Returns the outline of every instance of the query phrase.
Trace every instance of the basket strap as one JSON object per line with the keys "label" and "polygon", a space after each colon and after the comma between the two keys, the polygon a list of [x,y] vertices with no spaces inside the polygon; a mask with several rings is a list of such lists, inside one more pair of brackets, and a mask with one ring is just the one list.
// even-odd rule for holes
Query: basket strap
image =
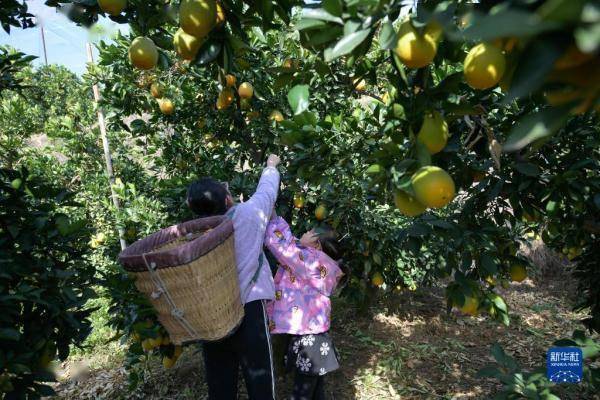
{"label": "basket strap", "polygon": [[157,271],[155,263],[148,263],[145,252],[142,257],[152,280],[157,290],[151,294],[155,300],[164,294],[165,298],[171,309],[171,314],[180,324],[192,338],[198,338],[200,337],[198,333],[185,317],[183,310],[177,307],[164,282]]}

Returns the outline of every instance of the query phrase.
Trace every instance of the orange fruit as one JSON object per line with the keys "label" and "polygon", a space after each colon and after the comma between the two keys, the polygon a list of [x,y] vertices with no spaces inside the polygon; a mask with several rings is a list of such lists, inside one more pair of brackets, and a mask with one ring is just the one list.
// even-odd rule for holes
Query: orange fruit
{"label": "orange fruit", "polygon": [[164,87],[159,83],[152,83],[150,88],[151,94],[153,97],[157,99],[162,97],[164,92]]}
{"label": "orange fruit", "polygon": [[479,306],[479,300],[476,298],[465,296],[465,300],[463,305],[460,307],[460,311],[466,314],[473,316],[477,315]]}
{"label": "orange fruit", "polygon": [[198,52],[203,43],[203,39],[200,39],[195,36],[188,34],[184,30],[180,28],[174,36],[173,41],[174,48],[178,55],[185,60],[191,60],[195,59]]}
{"label": "orange fruit", "polygon": [[527,272],[525,266],[521,264],[512,264],[509,269],[509,273],[512,281],[515,282],[521,282],[527,278]]}
{"label": "orange fruit", "polygon": [[384,279],[381,273],[379,272],[375,272],[372,276],[371,283],[374,285],[372,286],[380,287],[385,283]]}
{"label": "orange fruit", "polygon": [[473,89],[486,89],[497,85],[500,81],[505,71],[506,67],[505,57],[499,48],[489,43],[480,43],[472,48],[467,55],[464,62],[464,75],[467,82]]}
{"label": "orange fruit", "polygon": [[295,195],[294,196],[293,202],[295,208],[299,209],[303,208],[305,201],[305,199],[303,195],[297,194]]}
{"label": "orange fruit", "polygon": [[320,221],[324,220],[327,216],[328,211],[325,205],[320,205],[316,208],[315,212],[315,216],[318,221]]}
{"label": "orange fruit", "polygon": [[231,74],[226,74],[228,75],[225,75],[226,86],[229,87],[234,87],[236,83],[236,78],[235,76]]}
{"label": "orange fruit", "polygon": [[156,46],[152,40],[146,37],[141,37],[141,36],[134,39],[128,50],[129,54],[129,58],[133,66],[139,69],[148,70],[154,68],[158,62],[159,53]]}
{"label": "orange fruit", "polygon": [[419,215],[426,211],[426,207],[422,204],[414,197],[403,191],[397,190],[394,194],[394,201],[395,205],[402,214],[409,217],[414,217]]}
{"label": "orange fruit", "polygon": [[232,89],[230,88],[224,88],[219,94],[217,101],[217,109],[220,110],[227,108],[233,102],[234,98],[234,94]]}
{"label": "orange fruit", "polygon": [[455,195],[455,185],[453,180],[448,173],[439,167],[431,166],[427,166],[421,168],[414,173],[411,179],[411,183],[417,200],[425,206],[433,208],[441,208],[451,202]]}
{"label": "orange fruit", "polygon": [[436,111],[425,114],[422,125],[417,137],[417,140],[424,144],[430,154],[435,154],[441,151],[447,144],[449,134],[448,125],[441,115],[441,114]]}
{"label": "orange fruit", "polygon": [[276,122],[280,122],[284,120],[284,117],[282,113],[278,110],[273,110],[270,114],[269,119]]}
{"label": "orange fruit", "polygon": [[113,16],[117,16],[120,15],[127,5],[127,0],[98,0],[98,4],[101,9],[105,12]]}
{"label": "orange fruit", "polygon": [[203,39],[210,32],[217,22],[217,8],[215,0],[182,0],[179,8],[180,26],[185,32],[198,38],[199,39]]}
{"label": "orange fruit", "polygon": [[254,91],[253,87],[250,83],[246,82],[244,82],[239,86],[238,91],[240,98],[245,99],[249,99],[253,97]]}
{"label": "orange fruit", "polygon": [[594,53],[585,53],[581,52],[577,46],[573,44],[574,45],[569,46],[565,52],[555,61],[554,68],[556,70],[562,70],[572,68],[580,65],[590,60],[594,57]]}
{"label": "orange fruit", "polygon": [[174,106],[173,102],[169,99],[160,99],[158,100],[160,111],[165,115],[172,115],[174,112]]}
{"label": "orange fruit", "polygon": [[394,51],[401,61],[409,68],[421,68],[432,62],[437,52],[437,44],[436,40],[432,35],[427,33],[420,35],[414,28],[408,19],[400,27],[398,34],[398,39]]}

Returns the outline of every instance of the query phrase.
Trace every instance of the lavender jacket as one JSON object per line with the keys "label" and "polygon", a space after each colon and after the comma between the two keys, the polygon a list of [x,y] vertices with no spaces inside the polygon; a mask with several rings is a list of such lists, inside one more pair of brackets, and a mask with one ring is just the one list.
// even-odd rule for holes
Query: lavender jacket
{"label": "lavender jacket", "polygon": [[274,283],[268,262],[263,252],[263,246],[266,228],[276,201],[280,182],[280,176],[278,170],[273,167],[266,167],[263,172],[254,195],[248,201],[236,205],[233,213],[234,237],[236,257],[242,304],[246,304],[253,301],[266,299],[270,300],[274,299],[275,291]]}

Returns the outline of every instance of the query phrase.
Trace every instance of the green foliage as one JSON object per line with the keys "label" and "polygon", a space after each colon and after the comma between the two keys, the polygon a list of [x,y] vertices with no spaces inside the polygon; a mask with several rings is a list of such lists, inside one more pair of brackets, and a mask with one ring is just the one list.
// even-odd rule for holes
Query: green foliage
{"label": "green foliage", "polygon": [[11,0],[4,0],[0,6],[0,23],[3,29],[9,34],[11,27],[26,28],[34,26],[32,14],[28,13],[27,3],[25,1]]}
{"label": "green foliage", "polygon": [[36,58],[35,56],[26,56],[25,54],[3,46],[0,46],[0,94],[6,90],[16,90],[22,88],[22,80],[17,76],[18,72],[28,66],[32,60]]}
{"label": "green foliage", "polygon": [[[478,376],[484,378],[493,378],[498,380],[503,384],[502,389],[492,398],[499,399],[559,400],[560,385],[556,385],[548,380],[545,367],[540,367],[530,372],[523,371],[513,358],[505,353],[501,346],[496,343],[492,346],[491,353],[496,361],[496,365],[489,365],[483,368],[478,372]],[[582,349],[584,361],[584,371],[583,382],[586,392],[590,395],[600,389],[600,369],[593,363],[600,358],[600,344],[585,335],[583,331],[575,330],[571,339],[562,339],[555,342],[554,346],[578,347]]]}
{"label": "green foliage", "polygon": [[95,295],[91,287],[94,283],[94,267],[84,259],[89,235],[87,221],[73,216],[73,211],[81,206],[73,200],[73,194],[61,188],[49,185],[39,178],[30,176],[27,172],[2,169],[0,175],[0,248],[2,255],[0,262],[0,319],[2,327],[0,331],[0,391],[5,393],[5,399],[20,398],[35,398],[53,393],[51,389],[42,383],[55,379],[48,368],[50,362],[56,357],[63,361],[69,354],[71,345],[81,345],[91,330],[88,318],[92,310],[86,307],[86,302]]}

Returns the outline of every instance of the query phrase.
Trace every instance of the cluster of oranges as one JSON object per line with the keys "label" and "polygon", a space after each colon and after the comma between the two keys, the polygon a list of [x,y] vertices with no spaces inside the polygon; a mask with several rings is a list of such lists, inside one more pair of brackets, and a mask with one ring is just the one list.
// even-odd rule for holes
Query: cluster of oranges
{"label": "cluster of oranges", "polygon": [[[172,348],[169,356],[164,356],[162,360],[164,367],[168,369],[173,367],[183,352],[182,346],[178,345],[173,346],[167,333],[165,332],[158,333],[155,337],[151,338],[141,339],[140,335],[135,331],[132,336],[133,340],[140,343],[144,352],[149,353],[156,349],[163,347],[168,349]],[[152,329],[153,324],[149,321],[144,324],[147,329]]]}
{"label": "cluster of oranges", "polygon": [[[175,50],[182,59],[189,61],[194,59],[211,30],[222,25],[225,21],[225,14],[223,9],[220,4],[213,0],[182,0],[179,9],[179,18],[180,26],[173,38],[173,45]],[[144,36],[140,36],[134,39],[129,49],[129,57],[132,65],[139,69],[146,70],[152,69],[157,65],[159,56],[158,50],[152,39]],[[115,12],[118,8],[112,8],[105,4],[106,9]],[[117,0],[104,0],[104,3],[111,3],[111,6]]]}
{"label": "cluster of oranges", "polygon": [[[397,190],[394,195],[394,201],[396,206],[404,215],[412,217],[420,215],[428,208],[441,208],[448,204],[455,196],[455,185],[450,175],[439,167],[431,166],[425,166],[415,172],[411,179],[411,190]],[[437,54],[438,44],[442,34],[441,26],[435,21],[431,22],[420,32],[415,29],[410,20],[406,20],[400,27],[396,44],[393,51],[407,68],[421,68],[430,64]],[[471,48],[464,60],[463,71],[466,83],[475,89],[487,89],[498,85],[505,74],[506,68],[506,62],[503,49],[492,43],[480,43]],[[441,114],[435,110],[426,111],[420,130],[417,135],[417,141],[426,148],[431,155],[441,152],[448,142],[449,134],[448,125]]]}

